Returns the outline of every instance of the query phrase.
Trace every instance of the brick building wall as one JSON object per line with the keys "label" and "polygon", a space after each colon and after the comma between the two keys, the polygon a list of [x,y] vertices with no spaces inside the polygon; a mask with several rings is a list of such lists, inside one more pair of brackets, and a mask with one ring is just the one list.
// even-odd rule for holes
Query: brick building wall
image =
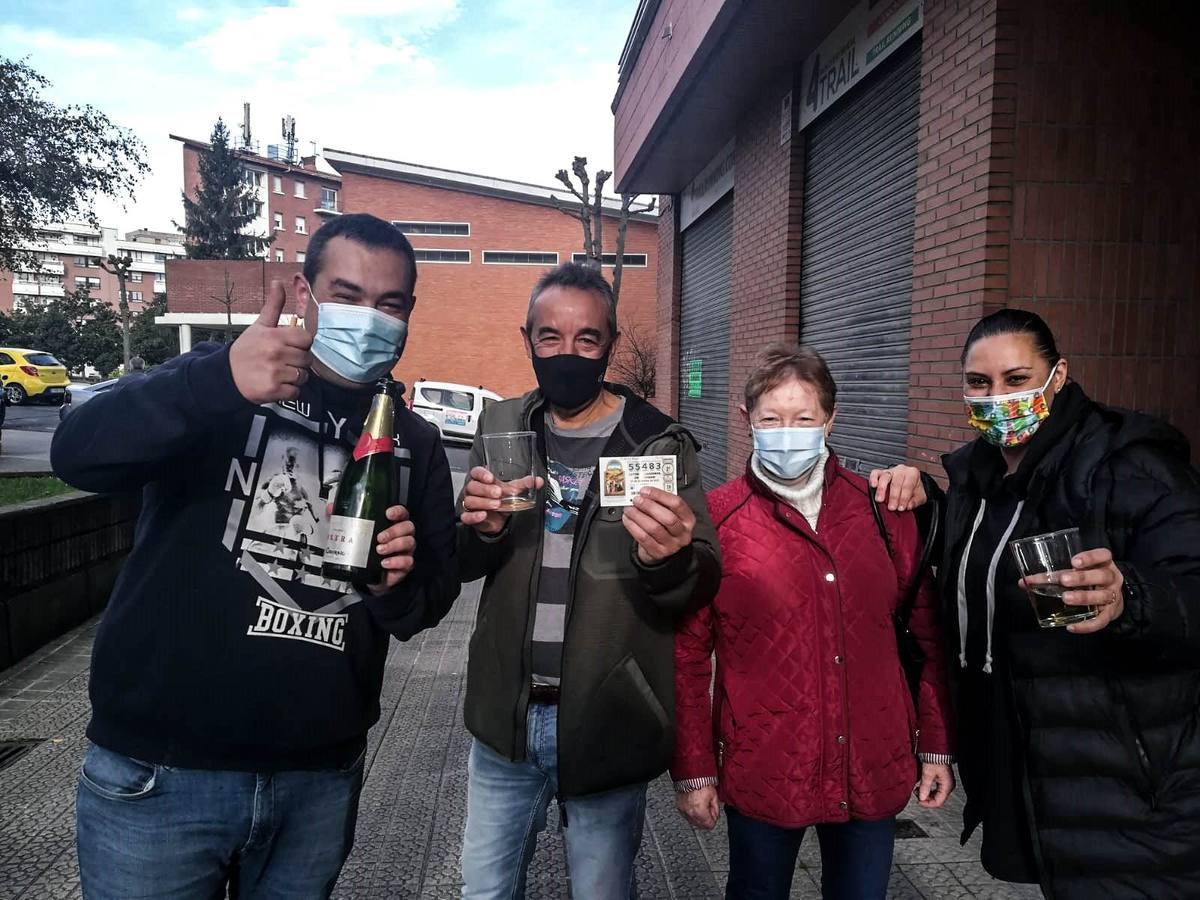
{"label": "brick building wall", "polygon": [[730,331],[730,424],[727,468],[730,478],[741,474],[751,450],[750,436],[738,410],[744,398],[744,387],[756,356],[765,346],[782,341],[796,342],[800,331],[800,283],[804,141],[796,134],[784,145],[779,144],[779,120],[782,97],[794,86],[789,75],[764,90],[760,101],[746,116],[740,126],[735,152],[736,178],[733,233],[732,324]]}
{"label": "brick building wall", "polygon": [[1200,107],[1195,58],[1173,15],[1131,3],[1095,4],[1063,1],[1050,4],[1023,3],[1015,14],[1016,116],[1010,303],[1039,312],[1053,329],[1072,375],[1095,400],[1162,415],[1189,435],[1195,459],[1200,443],[1200,250],[1198,243],[1200,211]]}
{"label": "brick building wall", "polygon": [[971,327],[985,312],[1004,305],[1007,299],[1009,239],[1011,223],[1013,132],[1012,38],[999,19],[999,0],[927,0],[924,13],[913,278],[910,406],[908,455],[930,473],[941,474],[940,457],[974,436],[966,426],[961,397],[960,349]]}
{"label": "brick building wall", "polygon": [[170,313],[206,313],[224,315],[226,310],[223,301],[226,295],[226,272],[229,277],[229,284],[234,301],[231,308],[232,313],[258,314],[261,310],[266,293],[272,281],[278,279],[284,283],[288,298],[287,312],[302,313],[295,305],[295,293],[292,286],[294,276],[300,272],[302,266],[293,262],[278,263],[261,260],[173,260],[166,263],[167,279],[170,289],[168,296],[168,309]]}
{"label": "brick building wall", "polygon": [[[418,303],[411,322],[412,339],[397,369],[397,377],[410,385],[416,378],[482,385],[504,396],[515,396],[535,386],[532,372],[519,332],[525,320],[529,294],[538,277],[549,268],[543,266],[482,264],[483,250],[556,251],[562,263],[583,247],[580,223],[551,207],[346,172],[343,181],[343,207],[349,211],[370,213],[389,220],[463,222],[471,224],[471,236],[409,235],[415,248],[470,250],[470,264],[420,263],[417,289]],[[656,331],[655,303],[657,240],[653,223],[630,222],[625,252],[648,254],[647,268],[625,268],[618,314],[622,327],[635,322],[644,338],[654,347]],[[606,218],[605,249],[611,253],[616,239],[616,220]]]}
{"label": "brick building wall", "polygon": [[674,417],[678,415],[679,395],[680,336],[679,327],[682,275],[679,230],[678,208],[672,195],[664,195],[659,198],[660,217],[657,237],[656,324],[658,351],[656,366],[656,390],[655,403],[662,411]]}

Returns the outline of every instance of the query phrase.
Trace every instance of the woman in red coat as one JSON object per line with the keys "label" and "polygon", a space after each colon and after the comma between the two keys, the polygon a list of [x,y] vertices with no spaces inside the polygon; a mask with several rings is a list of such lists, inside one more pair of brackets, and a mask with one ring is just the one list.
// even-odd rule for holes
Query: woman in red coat
{"label": "woman in red coat", "polygon": [[[779,346],[764,351],[748,381],[742,411],[752,431],[754,452],[745,475],[708,494],[724,562],[722,585],[714,602],[683,620],[676,641],[677,743],[672,771],[680,811],[695,826],[712,830],[724,802],[731,848],[727,898],[787,898],[804,829],[816,825],[823,863],[824,898],[884,898],[891,866],[895,821],[914,789],[922,806],[940,807],[953,788],[947,714],[949,707],[931,580],[921,568],[918,534],[912,515],[881,510],[891,554],[872,511],[866,481],[842,467],[824,444],[835,419],[836,386],[822,357],[807,348]],[[893,615],[917,581],[909,626],[925,654],[916,709],[899,659]],[[715,649],[717,676],[710,700],[711,658]]]}

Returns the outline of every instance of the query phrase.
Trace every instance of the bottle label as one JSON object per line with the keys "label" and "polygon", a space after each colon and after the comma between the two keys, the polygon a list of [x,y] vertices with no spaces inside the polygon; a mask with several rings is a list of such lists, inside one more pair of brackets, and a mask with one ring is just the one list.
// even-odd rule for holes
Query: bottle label
{"label": "bottle label", "polygon": [[345,516],[333,515],[330,519],[327,544],[323,560],[327,563],[357,568],[365,568],[374,537],[375,523],[371,520]]}
{"label": "bottle label", "polygon": [[392,452],[395,444],[394,438],[390,436],[375,438],[368,431],[364,430],[353,451],[353,457],[356,461],[373,454],[384,452]]}

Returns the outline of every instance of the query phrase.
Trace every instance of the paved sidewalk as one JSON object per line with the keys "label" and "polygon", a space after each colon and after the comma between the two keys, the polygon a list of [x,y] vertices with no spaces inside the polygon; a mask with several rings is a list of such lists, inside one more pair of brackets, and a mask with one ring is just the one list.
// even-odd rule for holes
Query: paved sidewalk
{"label": "paved sidewalk", "polygon": [[[459,863],[469,740],[460,722],[466,650],[479,588],[471,584],[443,625],[406,644],[393,643],[387,666],[380,723],[372,730],[355,849],[345,868],[335,896],[341,898],[448,898],[460,896]],[[0,676],[0,740],[37,740],[31,752],[0,772],[0,900],[80,897],[72,812],[76,773],[86,746],[84,731],[88,718],[87,665],[96,622],[91,622]],[[963,849],[956,838],[962,801],[957,793],[949,810],[935,814],[913,807],[902,816],[927,836],[898,839],[889,896],[897,898],[1035,898],[1037,890],[994,882],[979,866],[975,841]],[[641,898],[715,898],[721,896],[728,862],[723,829],[707,835],[694,831],[675,814],[670,785],[661,779],[651,787],[645,840],[637,868]],[[561,836],[550,834],[540,839],[527,893],[534,898],[567,898],[567,882]],[[819,859],[815,840],[806,841],[792,897],[819,898]]]}

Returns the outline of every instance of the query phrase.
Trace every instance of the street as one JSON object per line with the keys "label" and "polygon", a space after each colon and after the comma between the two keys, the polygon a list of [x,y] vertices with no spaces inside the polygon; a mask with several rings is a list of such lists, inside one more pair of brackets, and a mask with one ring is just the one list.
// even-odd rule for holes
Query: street
{"label": "street", "polygon": [[52,436],[59,422],[59,408],[55,406],[29,403],[21,406],[8,405],[2,433],[2,449],[0,453],[0,474],[49,472],[49,452]]}

